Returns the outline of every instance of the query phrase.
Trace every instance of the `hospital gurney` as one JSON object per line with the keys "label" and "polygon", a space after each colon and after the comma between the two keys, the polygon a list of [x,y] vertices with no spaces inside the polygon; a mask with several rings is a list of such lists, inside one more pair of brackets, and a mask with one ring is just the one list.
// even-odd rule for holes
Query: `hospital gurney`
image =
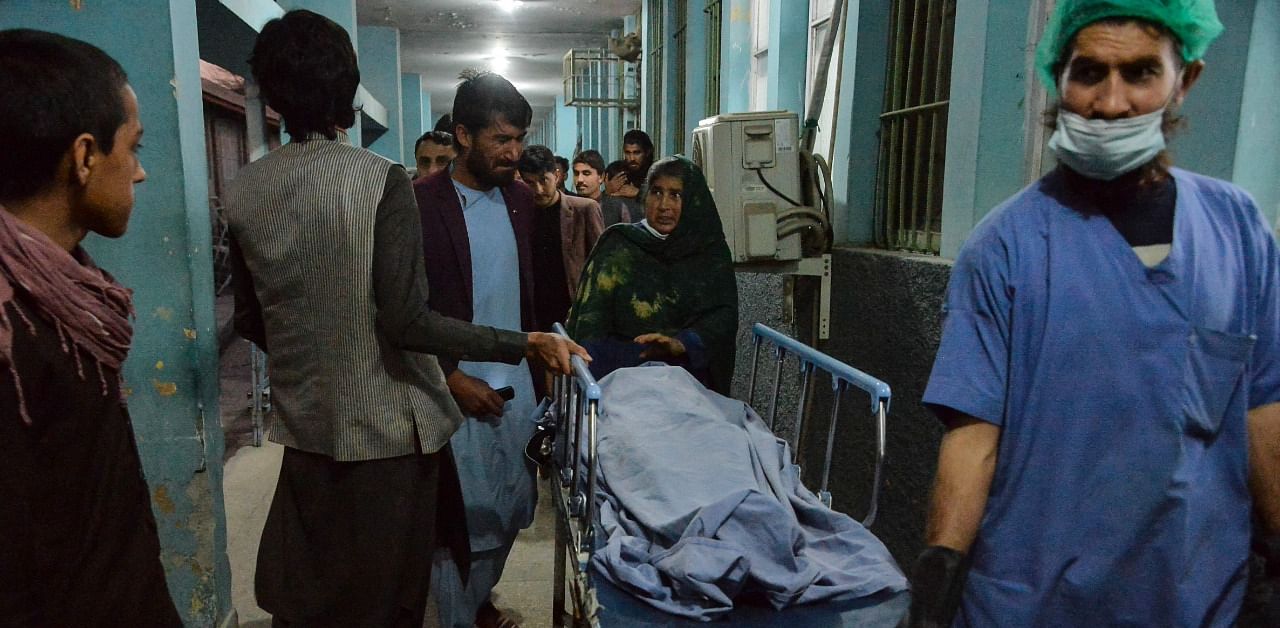
{"label": "hospital gurney", "polygon": [[[556,430],[550,456],[553,470],[551,486],[556,514],[556,539],[553,610],[553,624],[559,626],[619,627],[695,626],[703,622],[668,614],[628,594],[592,569],[592,556],[602,542],[595,496],[599,484],[597,458],[598,424],[602,391],[585,363],[574,357],[572,375],[555,378],[550,415]],[[869,394],[871,412],[876,422],[875,472],[870,504],[862,524],[870,525],[876,514],[890,394],[888,385],[759,323],[753,327],[755,351],[750,384],[754,390],[761,345],[765,340],[773,345],[777,369],[767,422],[771,430],[775,421],[784,359],[789,353],[798,359],[804,384],[800,404],[802,421],[808,385],[815,369],[830,373],[834,398],[819,497],[823,504],[830,506],[828,483],[836,421],[844,391],[853,386]],[[895,626],[906,610],[909,600],[907,593],[883,592],[847,601],[793,606],[781,610],[748,604],[736,605],[724,621],[733,626],[757,627],[785,625],[789,628],[849,626]],[[557,325],[556,332],[566,333]]]}

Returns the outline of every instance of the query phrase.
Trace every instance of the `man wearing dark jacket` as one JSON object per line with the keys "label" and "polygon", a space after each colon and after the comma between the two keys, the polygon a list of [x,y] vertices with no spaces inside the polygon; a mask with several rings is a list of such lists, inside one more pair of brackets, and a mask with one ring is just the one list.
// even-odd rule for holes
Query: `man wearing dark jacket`
{"label": "man wearing dark jacket", "polygon": [[560,192],[556,182],[554,157],[548,147],[536,145],[525,150],[518,167],[523,179],[532,189],[536,208],[533,235],[533,266],[536,278],[535,307],[537,323],[540,330],[550,330],[553,323],[565,321],[568,310],[575,296],[581,274],[591,250],[604,228],[600,207],[592,199],[569,196]]}
{"label": "man wearing dark jacket", "polygon": [[79,243],[91,232],[113,239],[124,235],[134,202],[133,187],[146,178],[137,153],[142,131],[137,100],[120,65],[97,47],[54,34],[29,30],[0,30],[0,177],[0,624],[11,626],[182,626],[166,585],[157,528],[122,388],[121,368],[132,342],[132,293],[95,265]]}
{"label": "man wearing dark jacket", "polygon": [[[417,182],[415,190],[422,218],[424,253],[430,286],[429,307],[446,315],[478,324],[534,330],[534,292],[530,245],[534,214],[533,196],[525,184],[513,180],[532,112],[527,102],[509,82],[497,74],[464,74],[458,87],[453,110],[454,133],[460,153],[452,168]],[[524,458],[522,449],[533,433],[530,418],[537,404],[527,363],[515,365],[481,361],[442,362],[449,389],[464,414],[478,420],[466,422],[451,440],[463,494],[470,547],[470,576],[446,555],[438,555],[432,570],[432,591],[440,612],[439,623],[443,628],[503,625],[504,618],[488,597],[499,578],[518,531],[532,523],[536,494],[534,470]],[[509,387],[506,398],[496,391]]]}

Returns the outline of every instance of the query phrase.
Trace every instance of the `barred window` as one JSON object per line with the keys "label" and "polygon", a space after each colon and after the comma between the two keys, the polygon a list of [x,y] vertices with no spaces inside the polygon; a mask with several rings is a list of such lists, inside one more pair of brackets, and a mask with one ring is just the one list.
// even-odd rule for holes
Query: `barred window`
{"label": "barred window", "polygon": [[956,0],[892,0],[889,49],[884,106],[881,121],[876,196],[876,242],[881,247],[933,254],[939,254],[941,235],[941,213]]}
{"label": "barred window", "polygon": [[704,11],[707,15],[706,26],[707,61],[706,66],[706,94],[705,111],[707,116],[712,116],[720,113],[720,77],[722,34],[722,0],[706,0]]}
{"label": "barred window", "polygon": [[661,146],[661,133],[663,114],[663,82],[662,75],[664,55],[664,2],[647,2],[649,11],[646,37],[648,41],[648,58],[647,75],[644,79],[647,91],[648,107],[648,132],[656,148]]}

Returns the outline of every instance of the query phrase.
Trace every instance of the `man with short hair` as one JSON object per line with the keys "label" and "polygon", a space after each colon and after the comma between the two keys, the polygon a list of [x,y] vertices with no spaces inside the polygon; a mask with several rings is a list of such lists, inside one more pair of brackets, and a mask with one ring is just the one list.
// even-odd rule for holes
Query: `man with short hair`
{"label": "man with short hair", "polygon": [[934,626],[961,626],[1231,626],[1242,608],[1252,511],[1274,532],[1280,532],[1280,253],[1269,226],[1248,194],[1231,184],[1171,167],[1164,145],[1178,110],[1204,69],[1203,53],[1222,30],[1212,0],[1059,0],[1036,56],[1041,78],[1058,100],[1055,131],[1049,145],[1060,166],[992,212],[970,235],[955,263],[946,299],[943,335],[924,400],[946,424],[923,552],[914,569],[910,626]]}
{"label": "man with short hair", "polygon": [[0,618],[0,624],[19,626],[123,625],[182,626],[167,588],[151,501],[123,392],[122,365],[131,346],[133,309],[131,291],[98,267],[80,245],[89,232],[116,239],[125,233],[134,203],[134,186],[147,178],[137,156],[143,131],[136,97],[120,64],[91,44],[50,33],[23,29],[0,31],[0,257]]}
{"label": "man with short hair", "polygon": [[562,156],[556,155],[555,159],[557,166],[557,172],[558,187],[562,192],[571,196],[575,195],[568,183],[569,175],[571,171],[571,166],[569,160]]}
{"label": "man with short hair", "polygon": [[593,200],[568,196],[560,192],[556,183],[554,157],[546,146],[534,145],[525,149],[518,166],[525,182],[533,189],[535,209],[533,240],[533,265],[535,272],[535,303],[536,319],[540,330],[550,330],[555,322],[563,323],[577,292],[580,277],[591,250],[604,228],[599,205]]}
{"label": "man with short hair", "polygon": [[[452,116],[459,153],[451,171],[414,184],[423,224],[423,250],[431,289],[429,306],[442,314],[479,324],[535,331],[535,315],[531,236],[535,217],[534,198],[528,186],[514,180],[532,113],[530,105],[509,81],[496,74],[466,72],[456,90]],[[529,366],[470,359],[442,363],[451,394],[465,415],[479,420],[467,421],[451,439],[462,490],[470,549],[468,577],[465,565],[438,555],[432,569],[432,590],[444,628],[496,627],[509,620],[492,604],[489,594],[500,578],[518,532],[532,523],[536,499],[535,471],[522,452],[533,431],[532,415],[537,405]],[[512,391],[506,399],[496,391],[506,388]]]}
{"label": "man with short hair", "polygon": [[625,161],[619,160],[611,163],[605,168],[604,195],[601,205],[601,210],[606,228],[615,224],[636,222],[639,216],[643,216],[643,209],[637,198],[639,189],[631,184],[627,174],[627,165]]}
{"label": "man with short hair", "polygon": [[627,176],[631,185],[637,192],[629,198],[636,198],[639,190],[643,185],[649,169],[654,161],[654,145],[647,133],[638,129],[632,129],[625,134],[623,140],[623,159],[627,166]]}
{"label": "man with short hair", "polygon": [[598,151],[589,149],[581,152],[575,157],[572,163],[574,186],[578,196],[590,199],[598,203],[601,199],[602,191],[604,164],[603,158]]}
{"label": "man with short hair", "polygon": [[415,143],[415,155],[417,171],[415,180],[422,179],[442,171],[448,167],[457,156],[452,134],[444,131],[430,131],[422,135]]}
{"label": "man with short hair", "polygon": [[294,9],[263,25],[248,63],[268,105],[280,114],[292,141],[242,169],[226,199],[238,332],[267,352],[272,379],[273,411],[270,439],[285,446],[277,486],[263,530],[256,567],[255,598],[279,626],[421,626],[428,596],[431,558],[438,541],[466,560],[459,490],[448,442],[465,419],[451,396],[437,358],[491,360],[517,365],[533,357],[564,373],[573,347],[551,334],[520,333],[518,323],[500,328],[453,320],[428,308],[427,274],[422,263],[422,228],[411,182],[403,167],[347,142],[345,131],[356,122],[352,103],[361,77],[348,31],[322,15]]}

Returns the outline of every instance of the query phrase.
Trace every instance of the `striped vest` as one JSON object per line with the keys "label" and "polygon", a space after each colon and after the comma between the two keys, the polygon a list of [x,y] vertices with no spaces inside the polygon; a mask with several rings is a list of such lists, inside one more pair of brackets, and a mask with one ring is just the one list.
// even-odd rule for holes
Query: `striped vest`
{"label": "striped vest", "polygon": [[434,356],[399,350],[391,346],[377,326],[372,280],[375,217],[391,165],[386,159],[339,141],[313,139],[287,144],[241,170],[225,200],[225,217],[249,270],[262,311],[268,346],[274,417],[270,425],[270,439],[287,446],[345,461],[377,459],[415,453],[415,432],[424,452],[435,452],[445,445],[462,420]]}

